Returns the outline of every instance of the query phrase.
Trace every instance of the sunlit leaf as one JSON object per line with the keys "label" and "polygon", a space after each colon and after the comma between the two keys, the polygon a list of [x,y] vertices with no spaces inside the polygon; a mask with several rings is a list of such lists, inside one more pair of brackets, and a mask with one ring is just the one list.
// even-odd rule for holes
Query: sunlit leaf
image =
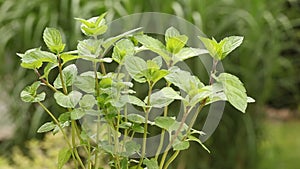
{"label": "sunlit leaf", "polygon": [[37,132],[40,133],[42,133],[47,132],[52,130],[57,126],[52,122],[47,122],[45,123],[39,128]]}
{"label": "sunlit leaf", "polygon": [[[62,75],[65,86],[71,86],[74,82],[76,78],[77,74],[77,68],[75,64],[70,64],[72,65],[69,65],[62,70]],[[63,88],[61,79],[59,73],[58,75],[54,82],[54,87],[57,88]]]}
{"label": "sunlit leaf", "polygon": [[44,30],[43,37],[44,41],[51,52],[52,51],[54,53],[61,53],[64,49],[65,48],[65,44],[62,43],[62,37],[60,33],[57,29],[53,28],[47,28]]}
{"label": "sunlit leaf", "polygon": [[63,107],[66,108],[75,108],[76,104],[77,105],[81,98],[82,94],[79,92],[77,91],[73,91],[68,94],[69,95],[64,95],[63,93],[59,92],[54,93],[54,97],[57,103],[58,104]]}

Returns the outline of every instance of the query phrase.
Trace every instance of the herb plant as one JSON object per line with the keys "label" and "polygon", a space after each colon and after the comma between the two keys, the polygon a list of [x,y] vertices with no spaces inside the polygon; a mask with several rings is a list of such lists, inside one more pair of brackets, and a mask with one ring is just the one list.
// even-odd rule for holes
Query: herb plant
{"label": "herb plant", "polygon": [[[138,169],[142,168],[155,169],[167,169],[181,151],[189,148],[191,141],[197,142],[204,148],[209,151],[202,143],[198,137],[204,133],[192,128],[203,107],[217,101],[227,101],[237,109],[244,113],[248,102],[255,101],[246,95],[246,91],[241,81],[235,76],[228,73],[217,73],[216,68],[217,64],[242,43],[243,37],[233,36],[225,38],[219,42],[214,39],[199,37],[199,42],[203,43],[207,50],[185,46],[189,38],[172,27],[165,31],[165,43],[140,32],[141,28],[134,29],[117,36],[104,39],[100,37],[109,29],[105,20],[105,13],[100,16],[87,19],[76,18],[81,24],[81,30],[88,38],[78,42],[77,50],[67,52],[60,33],[56,28],[45,28],[43,35],[44,41],[50,52],[37,48],[31,49],[22,54],[18,54],[22,61],[21,66],[34,71],[38,77],[37,81],[28,86],[19,95],[24,102],[38,103],[53,120],[44,124],[38,129],[39,133],[52,131],[54,135],[60,131],[63,135],[67,146],[60,150],[58,158],[58,169],[62,168],[68,161],[73,161],[76,168],[89,169],[101,169],[103,160],[108,159],[107,163],[111,168],[122,169]],[[177,64],[187,59],[208,53],[213,59],[213,64],[208,85],[202,83],[198,77],[180,68]],[[147,140],[150,136],[149,130],[152,126],[160,131],[160,141],[156,146],[155,155],[148,155]],[[48,87],[54,92],[53,97],[47,95],[47,99],[54,99],[56,104],[64,109],[57,118],[43,103],[46,98],[46,92],[40,91]],[[181,107],[183,114],[181,119],[177,119],[171,115],[169,107],[177,101],[181,102]],[[78,67],[74,62],[84,60],[92,66],[92,70],[79,73]],[[141,98],[133,88],[139,84],[146,84],[147,96]],[[153,109],[163,109],[163,115],[158,115],[153,119],[149,118]],[[149,59],[145,59],[143,51],[150,51],[159,56]],[[93,127],[83,124],[84,118],[92,118]],[[128,108],[129,104],[142,112],[142,114],[133,112]],[[118,65],[115,72],[107,69],[113,66],[112,61]],[[141,144],[135,141],[137,137],[141,137]],[[57,77],[53,80],[49,79],[50,74]],[[187,124],[188,115],[192,120]],[[164,84],[162,88],[158,83]]]}

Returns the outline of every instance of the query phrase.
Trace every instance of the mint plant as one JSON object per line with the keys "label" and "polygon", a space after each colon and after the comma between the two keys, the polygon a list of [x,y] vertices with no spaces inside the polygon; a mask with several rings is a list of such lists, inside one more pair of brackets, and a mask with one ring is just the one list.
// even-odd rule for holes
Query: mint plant
{"label": "mint plant", "polygon": [[[66,144],[65,148],[60,150],[57,163],[59,169],[69,162],[73,161],[75,168],[90,169],[100,169],[105,159],[109,159],[107,163],[111,168],[122,169],[138,169],[142,168],[155,169],[167,169],[181,151],[189,148],[191,141],[197,142],[209,152],[198,136],[206,133],[193,128],[194,123],[204,106],[219,101],[227,101],[237,109],[244,113],[249,102],[255,102],[252,98],[248,97],[241,81],[236,76],[226,73],[219,73],[216,69],[217,64],[242,43],[243,37],[233,36],[225,38],[219,42],[214,39],[199,37],[199,43],[203,43],[207,50],[185,46],[189,38],[173,27],[166,30],[164,43],[152,37],[140,32],[141,28],[134,29],[117,36],[105,39],[100,37],[109,29],[106,23],[105,13],[100,16],[87,19],[76,18],[81,24],[81,30],[88,38],[78,42],[77,49],[73,51],[66,51],[60,32],[54,28],[45,28],[43,35],[44,41],[50,52],[37,48],[31,49],[22,54],[17,54],[21,59],[21,67],[35,71],[38,79],[21,92],[20,96],[23,101],[39,104],[52,119],[41,126],[37,132],[41,133],[52,131],[54,135],[59,132],[63,134]],[[213,59],[213,65],[210,76],[209,84],[205,84],[197,77],[179,67],[177,63],[182,62],[187,59],[208,53]],[[156,146],[155,155],[150,156],[147,147],[147,139],[152,135],[148,132],[151,127],[160,129],[160,141]],[[181,119],[177,119],[170,114],[169,107],[177,101],[181,102],[181,108],[184,112]],[[46,99],[52,100],[59,106],[63,108],[58,117],[42,103]],[[92,66],[92,70],[85,71],[80,74],[75,61],[85,60]],[[147,96],[141,98],[138,94],[138,90],[134,90],[136,84],[146,84],[143,90],[147,90]],[[163,114],[151,119],[150,116],[154,108],[163,110]],[[145,59],[143,51],[150,51],[158,55],[150,59]],[[108,71],[107,67],[113,67],[112,61],[118,65],[115,71]],[[53,92],[53,97],[42,91],[46,88],[50,88]],[[143,113],[136,113],[129,109],[130,104]],[[87,124],[83,123],[86,118],[94,119]],[[54,80],[50,81],[49,74],[57,76]],[[157,85],[158,81],[166,84],[162,87]],[[188,116],[192,116],[190,123],[186,123]],[[141,136],[141,145],[135,140]]]}

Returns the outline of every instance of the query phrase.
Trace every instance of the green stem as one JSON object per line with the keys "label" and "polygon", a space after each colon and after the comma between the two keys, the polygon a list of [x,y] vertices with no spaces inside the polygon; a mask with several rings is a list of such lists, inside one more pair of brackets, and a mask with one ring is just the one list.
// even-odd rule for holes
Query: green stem
{"label": "green stem", "polygon": [[71,122],[72,132],[72,141],[73,149],[76,159],[77,157],[77,162],[79,163],[82,168],[83,169],[85,169],[85,167],[78,153],[75,140],[76,130],[75,125],[76,121],[72,120]]}
{"label": "green stem", "polygon": [[67,90],[67,86],[66,88],[65,83],[63,79],[62,65],[60,55],[59,54],[57,55],[58,61],[59,74],[62,86],[64,94],[67,95],[68,91]]}
{"label": "green stem", "polygon": [[[59,91],[58,90],[48,82],[45,78],[41,78],[40,80],[47,86],[55,92]],[[40,79],[41,76],[37,69],[34,69],[34,71]]]}
{"label": "green stem", "polygon": [[179,150],[175,151],[174,153],[169,159],[166,163],[163,169],[167,169],[170,164],[174,161],[180,152]]}

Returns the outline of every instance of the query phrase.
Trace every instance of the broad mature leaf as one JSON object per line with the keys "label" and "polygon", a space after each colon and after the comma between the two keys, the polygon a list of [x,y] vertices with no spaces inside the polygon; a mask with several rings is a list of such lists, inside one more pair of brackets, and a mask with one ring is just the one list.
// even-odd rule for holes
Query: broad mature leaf
{"label": "broad mature leaf", "polygon": [[146,107],[145,103],[137,97],[132,95],[123,95],[120,97],[120,101],[124,103],[124,105],[127,103],[141,107]]}
{"label": "broad mature leaf", "polygon": [[141,147],[141,145],[133,141],[129,141],[125,143],[125,150],[127,150],[123,153],[121,153],[128,157],[129,156],[133,155],[134,153],[139,152],[139,151]]}
{"label": "broad mature leaf", "polygon": [[225,58],[228,54],[241,45],[242,41],[243,41],[243,37],[239,36],[231,36],[223,39],[218,43],[214,38],[210,39],[202,37],[199,37],[199,38],[207,49],[212,57],[217,60],[221,60]]}
{"label": "broad mature leaf", "polygon": [[97,58],[101,53],[102,52],[101,45],[103,40],[91,39],[85,39],[87,40],[79,41],[79,42],[77,46],[77,49],[80,56],[85,56],[93,58]]}
{"label": "broad mature leaf", "polygon": [[65,164],[66,163],[67,163],[71,156],[71,150],[68,148],[64,148],[60,150],[58,156],[58,169],[62,169],[62,168]]}
{"label": "broad mature leaf", "polygon": [[90,36],[97,36],[103,34],[107,31],[108,27],[107,28],[106,22],[104,18],[106,14],[107,13],[104,13],[98,17],[93,17],[87,20],[80,18],[74,18],[77,20],[81,22],[81,30],[85,35]]}
{"label": "broad mature leaf", "polygon": [[203,87],[204,87],[204,85],[197,77],[190,74],[190,72],[185,71],[175,66],[169,69],[169,74],[165,76],[165,79],[181,89],[187,93],[189,93],[194,90],[197,90]]}
{"label": "broad mature leaf", "polygon": [[[70,64],[72,65],[69,65],[62,70],[62,75],[64,83],[67,86],[71,86],[74,82],[76,78],[77,74],[77,68],[75,64]],[[61,88],[63,88],[61,80],[59,73],[58,75],[54,82],[54,87],[58,89]]]}
{"label": "broad mature leaf", "polygon": [[47,122],[45,123],[39,128],[37,132],[40,133],[42,133],[47,132],[52,130],[57,126],[52,122]]}
{"label": "broad mature leaf", "polygon": [[95,78],[92,76],[87,76],[82,74],[79,76],[77,76],[74,82],[74,86],[83,91],[83,92],[90,93],[94,93],[95,91]]}
{"label": "broad mature leaf", "polygon": [[173,146],[173,150],[176,150],[174,151],[179,150],[183,150],[188,149],[190,145],[188,141],[180,141],[182,142],[175,143]]}
{"label": "broad mature leaf", "polygon": [[157,126],[170,132],[171,130],[172,132],[173,127],[176,122],[176,121],[174,117],[165,117],[159,116],[155,118],[154,123]]}
{"label": "broad mature leaf", "polygon": [[145,118],[142,116],[138,114],[129,114],[128,116],[127,114],[127,119],[132,122],[139,124],[145,123]]}
{"label": "broad mature leaf", "polygon": [[79,102],[80,107],[84,109],[92,109],[94,106],[95,104],[96,106],[97,102],[94,96],[90,94],[87,94],[83,96]]}
{"label": "broad mature leaf", "polygon": [[120,64],[122,64],[124,62],[124,58],[127,56],[133,56],[135,52],[134,48],[134,44],[129,40],[127,39],[123,39],[119,41],[118,41],[114,47],[112,56],[113,60]]}
{"label": "broad mature leaf", "polygon": [[80,119],[85,115],[85,111],[81,109],[77,108],[78,109],[75,109],[70,112],[70,116],[72,120],[76,120]]}
{"label": "broad mature leaf", "polygon": [[138,35],[134,36],[138,41],[140,43],[150,50],[160,55],[165,61],[168,64],[171,59],[171,57],[169,55],[168,51],[167,51],[165,46],[158,40],[146,35]]}
{"label": "broad mature leaf", "polygon": [[64,50],[65,46],[66,45],[62,43],[62,37],[60,33],[57,29],[53,28],[46,28],[43,33],[43,37],[44,41],[51,52],[52,51],[54,53],[60,53]]}
{"label": "broad mature leaf", "polygon": [[135,28],[137,29],[133,29],[123,33],[114,37],[109,38],[105,40],[102,44],[103,48],[106,50],[110,47],[116,42],[124,37],[131,35],[133,33],[138,31],[142,29],[143,28]]}
{"label": "broad mature leaf", "polygon": [[81,98],[82,94],[79,92],[77,91],[73,91],[68,94],[69,95],[64,95],[63,93],[59,92],[54,93],[54,97],[57,103],[58,104],[63,107],[66,108],[75,108],[76,104],[77,105]]}
{"label": "broad mature leaf", "polygon": [[41,84],[41,82],[40,81],[36,81],[38,82],[34,82],[31,86],[24,87],[26,88],[20,93],[21,100],[25,102],[39,102],[44,100],[46,95],[46,94],[47,93],[43,92],[39,94],[37,94],[37,90],[38,88]]}
{"label": "broad mature leaf", "polygon": [[179,61],[183,61],[190,58],[204,54],[207,54],[208,52],[207,50],[203,49],[187,47],[183,48],[178,52],[178,53],[173,56],[172,61],[173,59],[173,64],[175,64]]}
{"label": "broad mature leaf", "polygon": [[155,158],[150,159],[150,160],[146,158],[145,160],[144,158],[143,165],[144,163],[147,167],[147,169],[159,169],[158,163],[155,159]]}
{"label": "broad mature leaf", "polygon": [[219,82],[222,83],[224,90],[224,92],[229,102],[237,109],[244,113],[246,113],[245,112],[247,105],[247,99],[246,90],[243,85],[243,84],[239,79],[239,78],[233,75],[226,73],[222,73],[215,79]]}
{"label": "broad mature leaf", "polygon": [[147,63],[142,59],[138,57],[128,57],[130,58],[125,58],[125,67],[131,77],[136,81],[140,83],[142,83],[146,82],[146,80],[143,76],[143,71],[147,69]]}
{"label": "broad mature leaf", "polygon": [[17,53],[18,56],[21,57],[21,62],[22,60],[21,66],[25,68],[32,69],[40,68],[42,66],[43,62],[57,63],[57,57],[53,54],[49,52],[43,51],[42,52],[40,48],[35,48],[28,50],[23,54]]}
{"label": "broad mature leaf", "polygon": [[[181,100],[183,99],[175,90],[170,87],[164,87],[164,88],[155,93],[151,94],[150,101],[150,106],[158,108],[162,108],[168,105],[175,100]],[[147,100],[147,97],[144,99]]]}

